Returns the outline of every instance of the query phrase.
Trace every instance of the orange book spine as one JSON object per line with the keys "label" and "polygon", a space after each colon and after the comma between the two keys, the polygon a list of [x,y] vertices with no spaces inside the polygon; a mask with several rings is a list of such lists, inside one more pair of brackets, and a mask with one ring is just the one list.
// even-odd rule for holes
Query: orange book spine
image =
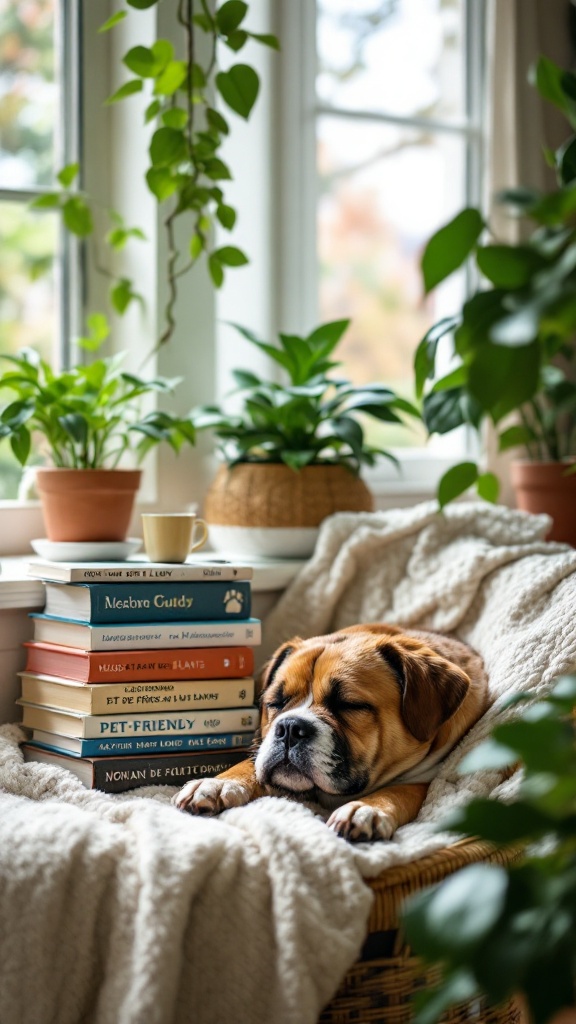
{"label": "orange book spine", "polygon": [[203,648],[142,650],[88,651],[46,643],[27,641],[23,644],[27,651],[26,671],[60,677],[86,683],[191,679],[239,678],[252,675],[254,668],[254,650],[248,647]]}

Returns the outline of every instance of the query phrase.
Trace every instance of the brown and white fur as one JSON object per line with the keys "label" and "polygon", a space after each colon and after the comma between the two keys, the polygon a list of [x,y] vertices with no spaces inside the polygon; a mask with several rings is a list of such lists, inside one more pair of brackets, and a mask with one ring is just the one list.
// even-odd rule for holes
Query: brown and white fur
{"label": "brown and white fur", "polygon": [[189,782],[175,797],[176,806],[191,813],[213,815],[263,796],[295,796],[331,811],[327,824],[339,835],[355,842],[390,838],[396,829],[416,818],[440,763],[488,706],[487,679],[481,657],[467,645],[449,636],[383,624],[354,625],[326,636],[290,640],[279,648],[265,670],[261,700],[261,722],[257,744],[251,757],[213,779]]}

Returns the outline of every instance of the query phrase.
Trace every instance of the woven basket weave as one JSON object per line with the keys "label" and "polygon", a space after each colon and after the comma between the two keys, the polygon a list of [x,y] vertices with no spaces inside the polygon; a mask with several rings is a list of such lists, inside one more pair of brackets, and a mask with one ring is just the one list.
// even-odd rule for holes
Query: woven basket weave
{"label": "woven basket weave", "polygon": [[[415,992],[431,985],[438,976],[436,968],[425,968],[406,944],[399,926],[399,914],[405,898],[415,892],[440,881],[460,868],[475,862],[506,864],[519,857],[519,853],[494,849],[484,842],[464,840],[410,864],[387,869],[369,883],[375,897],[369,921],[368,932],[361,956],[347,973],[337,993],[321,1014],[318,1024],[408,1024],[412,1019],[412,999]],[[480,999],[452,1008],[441,1020],[451,1024],[520,1024],[521,1014],[515,1001],[509,1001],[499,1007],[487,1007]]]}
{"label": "woven basket weave", "polygon": [[291,527],[317,527],[323,519],[337,511],[372,511],[374,506],[372,495],[362,480],[346,467],[338,465],[318,465],[305,467],[297,472],[282,464],[241,463],[231,467],[221,466],[207,493],[204,504],[204,516],[208,523],[227,526],[284,528]]}

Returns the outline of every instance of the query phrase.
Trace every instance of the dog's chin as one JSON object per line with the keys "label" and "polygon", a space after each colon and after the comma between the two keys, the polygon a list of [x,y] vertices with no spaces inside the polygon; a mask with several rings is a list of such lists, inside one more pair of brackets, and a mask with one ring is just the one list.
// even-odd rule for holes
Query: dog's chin
{"label": "dog's chin", "polygon": [[266,779],[266,784],[275,788],[295,794],[304,795],[311,792],[315,789],[315,785],[312,780],[289,764],[276,765],[268,775]]}

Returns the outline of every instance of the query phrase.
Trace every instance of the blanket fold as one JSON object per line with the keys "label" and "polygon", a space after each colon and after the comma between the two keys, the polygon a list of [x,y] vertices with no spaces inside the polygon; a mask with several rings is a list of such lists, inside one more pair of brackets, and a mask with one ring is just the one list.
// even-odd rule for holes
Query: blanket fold
{"label": "blanket fold", "polygon": [[432,501],[410,509],[333,516],[322,525],[316,551],[264,623],[264,659],[290,635],[310,636],[361,621],[390,621],[453,632],[483,654],[489,674],[493,705],[440,767],[418,820],[398,831],[391,841],[355,848],[334,836],[314,810],[286,800],[266,798],[212,820],[186,816],[172,807],[173,787],[153,787],[115,796],[88,791],[62,768],[23,763],[18,744],[23,734],[17,726],[0,727],[0,1024],[219,1024],[232,1018],[241,1024],[313,1024],[360,950],[372,897],[364,881],[391,865],[419,858],[451,841],[437,826],[449,809],[473,795],[513,795],[515,779],[502,784],[498,772],[458,774],[459,759],[499,721],[517,712],[503,707],[507,696],[524,691],[535,698],[548,692],[555,677],[576,667],[576,550],[544,541],[549,520],[481,503],[458,503],[439,515]]}

